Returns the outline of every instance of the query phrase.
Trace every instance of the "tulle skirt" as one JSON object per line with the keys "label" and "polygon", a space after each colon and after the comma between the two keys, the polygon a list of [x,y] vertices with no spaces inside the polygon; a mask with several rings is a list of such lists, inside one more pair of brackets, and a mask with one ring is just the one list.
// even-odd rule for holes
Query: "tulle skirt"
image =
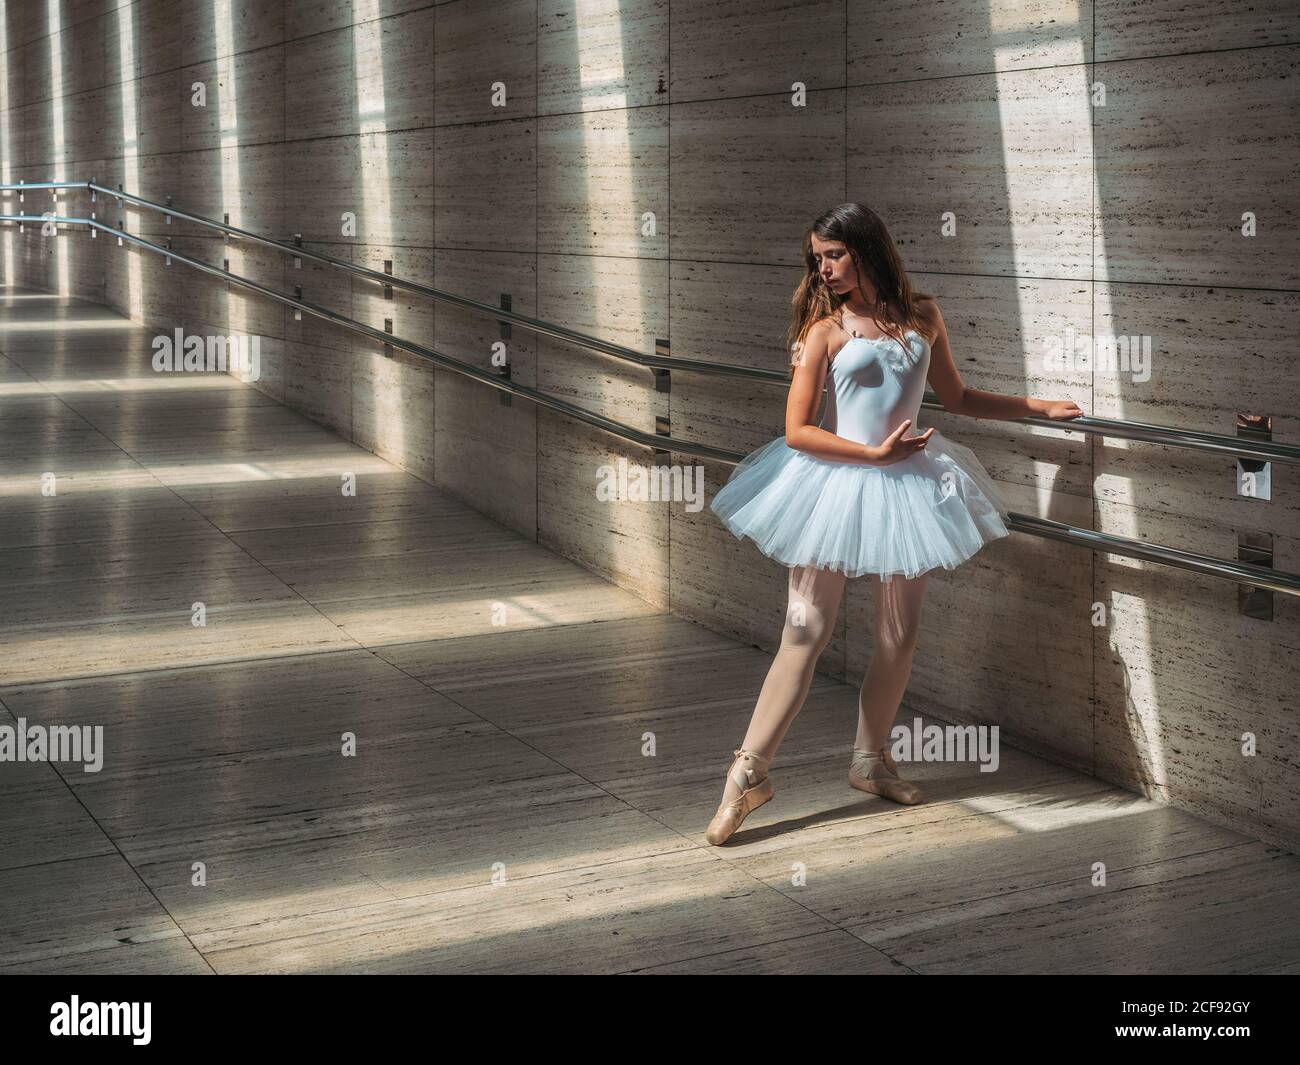
{"label": "tulle skirt", "polygon": [[739,463],[711,503],[711,509],[734,535],[752,539],[761,552],[787,566],[808,566],[841,571],[851,578],[874,572],[886,580],[895,575],[911,578],[938,567],[953,570],[987,543],[1008,535],[1006,504],[976,456],[969,449],[943,437],[936,428],[924,449],[904,460],[884,466],[825,460],[788,447],[783,435],[758,448]]}

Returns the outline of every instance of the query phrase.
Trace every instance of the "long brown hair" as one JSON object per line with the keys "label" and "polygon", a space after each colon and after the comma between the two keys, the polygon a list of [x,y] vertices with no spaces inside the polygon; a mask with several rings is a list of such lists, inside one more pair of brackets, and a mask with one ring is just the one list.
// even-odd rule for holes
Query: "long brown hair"
{"label": "long brown hair", "polygon": [[830,316],[841,323],[841,306],[848,297],[835,294],[824,283],[812,247],[812,235],[824,241],[841,241],[845,246],[857,269],[874,287],[885,308],[885,322],[872,318],[884,334],[893,337],[905,346],[905,330],[914,329],[932,343],[931,328],[923,321],[917,307],[917,301],[934,297],[913,290],[899,254],[883,222],[875,212],[861,203],[849,202],[831,208],[814,221],[804,237],[803,248],[806,271],[792,298],[792,316],[787,338],[791,359],[791,375],[800,361],[800,355],[807,333],[817,321]]}

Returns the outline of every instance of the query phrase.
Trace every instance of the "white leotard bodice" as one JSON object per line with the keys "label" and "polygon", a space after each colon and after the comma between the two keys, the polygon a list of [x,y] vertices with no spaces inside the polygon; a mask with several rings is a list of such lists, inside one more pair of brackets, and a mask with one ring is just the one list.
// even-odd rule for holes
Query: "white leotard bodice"
{"label": "white leotard bodice", "polygon": [[915,330],[907,330],[904,335],[909,350],[905,353],[898,341],[887,336],[876,338],[852,337],[838,350],[830,364],[826,405],[819,427],[859,443],[878,445],[905,419],[913,420],[906,435],[918,435],[921,431],[917,421],[924,395],[930,359],[930,344]]}

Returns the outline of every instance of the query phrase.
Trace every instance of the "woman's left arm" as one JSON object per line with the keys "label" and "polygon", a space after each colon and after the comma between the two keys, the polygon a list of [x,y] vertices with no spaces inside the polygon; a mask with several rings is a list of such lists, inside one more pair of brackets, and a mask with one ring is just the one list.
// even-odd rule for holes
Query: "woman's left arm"
{"label": "woman's left arm", "polygon": [[1007,420],[1037,416],[1057,420],[1067,420],[1082,416],[1084,412],[1071,400],[1047,400],[982,391],[965,386],[952,358],[946,327],[936,301],[928,301],[921,305],[929,309],[930,323],[937,331],[932,345],[928,380],[946,411],[976,418]]}

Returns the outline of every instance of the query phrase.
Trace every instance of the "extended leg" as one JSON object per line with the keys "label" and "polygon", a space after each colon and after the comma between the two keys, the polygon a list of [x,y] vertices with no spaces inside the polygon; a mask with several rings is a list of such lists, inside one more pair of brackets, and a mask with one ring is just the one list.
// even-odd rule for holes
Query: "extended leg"
{"label": "extended leg", "polygon": [[811,683],[817,661],[832,635],[846,578],[844,573],[796,566],[790,570],[788,604],[781,644],[761,689],[743,746],[769,760],[774,756],[786,732],[802,707]]}
{"label": "extended leg", "polygon": [[791,723],[799,712],[809,690],[815,665],[831,635],[846,577],[844,573],[804,567],[792,567],[789,578],[789,599],[781,645],[765,678],[746,736],[729,770],[723,799],[704,836],[711,845],[721,845],[734,834],[748,813],[771,799],[774,790],[766,770]]}
{"label": "extended leg", "polygon": [[[773,758],[786,732],[802,707],[810,686],[817,661],[832,634],[846,578],[843,572],[793,566],[789,575],[789,597],[781,644],[765,678],[742,747],[758,756],[764,764]],[[729,777],[723,802],[733,800],[740,792],[739,786]],[[765,773],[766,765],[760,765],[759,780]]]}

